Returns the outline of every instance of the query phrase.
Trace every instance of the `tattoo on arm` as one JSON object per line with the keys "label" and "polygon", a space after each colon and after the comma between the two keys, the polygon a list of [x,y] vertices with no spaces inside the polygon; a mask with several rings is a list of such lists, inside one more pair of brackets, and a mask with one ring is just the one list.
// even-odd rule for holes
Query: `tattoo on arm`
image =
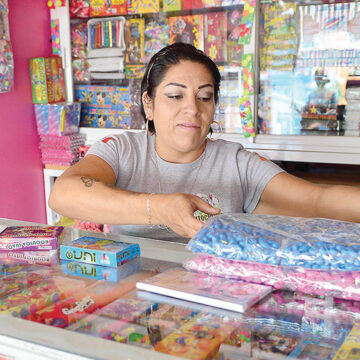
{"label": "tattoo on arm", "polygon": [[81,180],[84,184],[87,187],[91,187],[95,182],[99,182],[99,180],[89,177],[85,177],[83,176],[82,175]]}

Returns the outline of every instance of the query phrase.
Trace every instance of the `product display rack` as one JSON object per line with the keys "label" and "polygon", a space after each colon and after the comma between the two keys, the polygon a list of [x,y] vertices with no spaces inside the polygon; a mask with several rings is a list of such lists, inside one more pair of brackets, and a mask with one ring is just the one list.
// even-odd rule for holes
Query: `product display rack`
{"label": "product display rack", "polygon": [[[261,33],[261,24],[264,20],[260,7],[261,2],[257,0],[255,16],[250,44],[245,46],[244,52],[254,54],[254,68],[255,90],[254,94],[251,98],[252,111],[256,133],[254,137],[246,138],[240,133],[223,133],[221,138],[242,143],[246,149],[256,151],[262,155],[277,161],[288,161],[360,165],[360,137],[354,136],[328,136],[314,135],[302,135],[272,134],[263,133],[263,131],[256,130],[259,126],[259,120],[257,115],[259,107],[260,80],[260,72],[261,62],[260,55],[262,50],[259,38]],[[70,29],[69,11],[68,6],[51,10],[51,18],[59,18],[63,25],[60,32],[63,61],[65,65],[65,71],[68,100],[72,101],[73,88],[71,60]],[[122,133],[122,129],[87,128],[81,127],[80,132],[86,135],[89,144],[110,134]],[[125,15],[128,19],[136,17],[149,18],[165,14],[163,13],[151,14]],[[209,9],[194,10],[194,13],[207,13]],[[307,7],[325,5],[306,2]],[[178,12],[167,12],[166,17],[180,13]],[[182,10],[181,14],[190,14],[191,10]],[[356,84],[359,77],[353,77],[351,81]],[[351,2],[357,6],[358,2]],[[216,9],[211,7],[210,12]]]}

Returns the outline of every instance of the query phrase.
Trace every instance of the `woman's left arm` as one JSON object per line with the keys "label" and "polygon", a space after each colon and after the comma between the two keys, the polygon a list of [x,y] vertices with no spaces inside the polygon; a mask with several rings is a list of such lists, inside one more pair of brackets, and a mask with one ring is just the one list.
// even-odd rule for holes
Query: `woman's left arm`
{"label": "woman's left arm", "polygon": [[335,219],[356,222],[360,222],[360,187],[344,186],[340,185],[332,186],[320,186],[296,177],[286,173],[280,173],[272,178],[265,188],[258,204],[254,212],[256,214],[269,214],[291,216],[332,218]]}

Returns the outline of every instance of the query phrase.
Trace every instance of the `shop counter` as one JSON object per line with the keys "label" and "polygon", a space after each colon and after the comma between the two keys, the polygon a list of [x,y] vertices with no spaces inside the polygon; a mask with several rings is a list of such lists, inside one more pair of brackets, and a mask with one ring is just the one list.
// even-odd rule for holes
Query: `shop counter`
{"label": "shop counter", "polygon": [[[139,243],[141,250],[141,258],[135,259],[112,271],[105,271],[74,262],[56,261],[49,266],[32,264],[28,265],[2,258],[0,265],[0,353],[3,359],[180,359],[281,359],[341,359],[337,353],[342,346],[356,348],[356,325],[360,320],[360,302],[318,297],[286,291],[277,290],[242,314],[136,290],[136,282],[173,267],[177,267],[192,256],[184,244],[127,236],[113,236],[66,228],[63,242],[65,243],[85,235],[131,243]],[[36,224],[0,218],[0,229],[8,226]],[[348,344],[348,335],[352,331],[352,342]]]}

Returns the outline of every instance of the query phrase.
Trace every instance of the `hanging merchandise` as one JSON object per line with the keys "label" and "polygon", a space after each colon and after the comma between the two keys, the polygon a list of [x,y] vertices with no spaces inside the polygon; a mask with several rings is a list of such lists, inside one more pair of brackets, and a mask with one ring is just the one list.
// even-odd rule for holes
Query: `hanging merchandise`
{"label": "hanging merchandise", "polygon": [[9,92],[13,85],[13,68],[14,70],[13,56],[10,39],[8,19],[8,5],[7,0],[0,0],[0,93]]}
{"label": "hanging merchandise", "polygon": [[244,137],[251,137],[255,136],[255,131],[253,122],[251,109],[250,104],[250,100],[248,96],[244,96],[240,98],[239,99],[240,115],[241,119]]}
{"label": "hanging merchandise", "polygon": [[254,0],[247,0],[245,3],[243,12],[242,17],[240,28],[241,29],[239,39],[238,37],[238,42],[239,44],[248,45],[250,42],[251,32],[254,19],[255,11],[255,7],[256,1]]}

